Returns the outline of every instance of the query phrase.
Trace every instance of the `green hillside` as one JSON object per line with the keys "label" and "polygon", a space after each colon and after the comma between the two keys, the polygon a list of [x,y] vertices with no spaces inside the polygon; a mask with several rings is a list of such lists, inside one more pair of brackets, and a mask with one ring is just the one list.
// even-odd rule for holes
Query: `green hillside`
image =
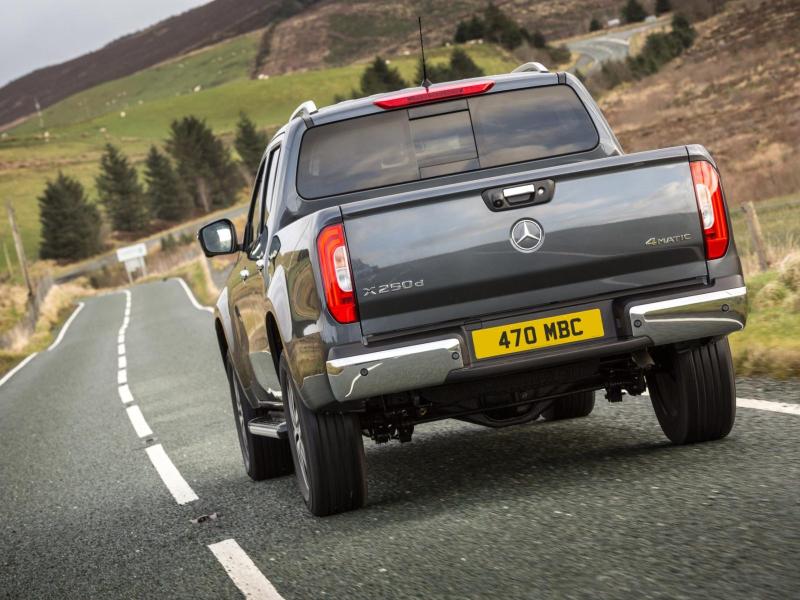
{"label": "green hillside", "polygon": [[[54,176],[59,169],[81,180],[93,197],[93,181],[102,147],[108,141],[118,145],[137,162],[141,161],[150,144],[162,142],[173,119],[190,113],[206,119],[216,132],[231,137],[240,110],[244,110],[263,128],[273,130],[280,126],[300,102],[311,98],[320,106],[332,103],[336,94],[345,95],[358,85],[364,64],[276,76],[263,80],[250,80],[248,76],[257,46],[258,34],[248,34],[225,43],[97,87],[69,98],[44,111],[45,130],[40,129],[38,120],[34,118],[10,131],[0,143],[0,198],[11,201],[16,209],[26,249],[31,257],[37,256],[39,241],[38,209],[36,199],[48,178]],[[490,45],[472,45],[465,48],[487,74],[507,72],[517,64],[502,50]],[[406,80],[413,81],[417,59],[414,55],[390,58]],[[450,49],[440,48],[430,51],[431,62],[446,61]],[[0,222],[0,239],[10,243],[8,225],[4,217]]]}

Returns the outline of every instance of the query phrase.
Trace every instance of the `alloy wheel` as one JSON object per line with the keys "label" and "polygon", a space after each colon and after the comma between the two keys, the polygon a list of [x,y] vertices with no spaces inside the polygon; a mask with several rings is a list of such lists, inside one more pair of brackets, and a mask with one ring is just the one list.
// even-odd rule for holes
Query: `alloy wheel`
{"label": "alloy wheel", "polygon": [[301,425],[299,408],[297,404],[297,398],[290,382],[287,388],[287,396],[288,404],[292,426],[293,439],[302,478],[306,487],[308,487],[308,472],[307,460]]}

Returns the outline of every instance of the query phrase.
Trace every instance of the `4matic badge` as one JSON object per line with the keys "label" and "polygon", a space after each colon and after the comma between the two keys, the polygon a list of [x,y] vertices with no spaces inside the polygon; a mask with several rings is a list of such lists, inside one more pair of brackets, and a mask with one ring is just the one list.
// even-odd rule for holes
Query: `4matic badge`
{"label": "4matic badge", "polygon": [[659,246],[673,244],[684,241],[692,240],[692,235],[688,233],[659,237],[650,237],[644,244],[648,246]]}
{"label": "4matic badge", "polygon": [[411,289],[417,287],[424,287],[424,280],[420,280],[407,280],[399,282],[395,282],[362,288],[363,292],[363,296],[367,296],[376,295],[393,292]]}

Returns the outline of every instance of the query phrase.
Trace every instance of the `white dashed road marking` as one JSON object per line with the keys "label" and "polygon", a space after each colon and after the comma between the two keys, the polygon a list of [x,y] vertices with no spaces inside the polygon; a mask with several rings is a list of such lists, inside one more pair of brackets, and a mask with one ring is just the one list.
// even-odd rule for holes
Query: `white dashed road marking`
{"label": "white dashed road marking", "polygon": [[161,444],[157,444],[146,448],[147,454],[162,480],[178,504],[182,505],[199,499],[198,497],[174,465],[164,450]]}
{"label": "white dashed road marking", "polygon": [[234,539],[229,539],[207,546],[222,565],[233,582],[246,598],[264,600],[283,600],[281,596],[270,582],[256,566],[250,558]]}
{"label": "white dashed road marking", "polygon": [[[119,331],[118,344],[118,394],[123,404],[130,405],[126,409],[127,414],[136,433],[140,438],[146,438],[153,435],[153,431],[147,423],[139,406],[134,404],[135,400],[128,384],[126,348],[124,342],[124,337],[129,321],[131,302],[131,292],[125,289],[126,299],[125,315],[122,326]],[[164,483],[178,504],[184,504],[197,500],[198,497],[166,454],[161,444],[148,447],[145,450],[153,465]]]}
{"label": "white dashed road marking", "polygon": [[145,420],[143,414],[138,406],[134,405],[127,408],[127,413],[137,435],[141,438],[149,437],[153,435],[153,432]]}
{"label": "white dashed road marking", "polygon": [[77,307],[64,324],[54,342],[49,346],[47,350],[50,351],[57,347],[62,340],[67,330],[73,321],[84,307],[84,303],[80,302]]}
{"label": "white dashed road marking", "polygon": [[118,391],[121,401],[125,404],[133,403],[134,399],[130,390],[129,386],[127,384],[118,386]]}

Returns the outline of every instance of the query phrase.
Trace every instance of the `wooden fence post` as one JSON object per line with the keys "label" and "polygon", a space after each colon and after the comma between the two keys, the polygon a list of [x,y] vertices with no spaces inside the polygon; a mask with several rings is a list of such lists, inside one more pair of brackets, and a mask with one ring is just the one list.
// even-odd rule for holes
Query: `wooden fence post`
{"label": "wooden fence post", "polygon": [[752,242],[755,248],[759,263],[759,267],[762,272],[769,269],[769,260],[766,247],[757,213],[753,202],[746,202],[741,207],[745,217]]}
{"label": "wooden fence post", "polygon": [[27,264],[24,252],[22,241],[17,227],[14,210],[10,202],[7,202],[6,205],[16,251],[21,270],[27,287],[30,301],[34,303],[35,297],[33,287],[27,268]]}
{"label": "wooden fence post", "polygon": [[14,272],[13,268],[8,252],[7,247],[5,242],[3,242],[3,250],[8,273],[11,278],[13,278]]}

